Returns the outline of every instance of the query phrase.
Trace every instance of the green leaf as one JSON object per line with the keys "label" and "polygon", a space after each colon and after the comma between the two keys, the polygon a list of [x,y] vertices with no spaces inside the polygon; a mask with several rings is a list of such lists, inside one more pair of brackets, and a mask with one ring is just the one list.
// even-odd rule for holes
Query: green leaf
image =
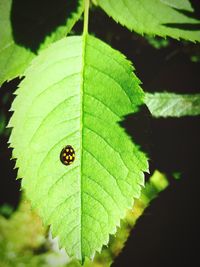
{"label": "green leaf", "polygon": [[[140,34],[159,35],[157,36],[166,37],[168,36],[177,39],[181,38],[192,41],[200,41],[200,20],[190,17],[194,14],[190,11],[190,16],[181,10],[175,9],[169,5],[159,0],[117,0],[119,1],[111,0],[96,0],[100,7],[110,16],[116,21],[120,23],[124,26],[128,28],[129,30],[133,30]],[[176,8],[182,7],[182,4]],[[187,8],[188,11],[188,5]]]}
{"label": "green leaf", "polygon": [[14,78],[22,73],[26,67],[26,66],[34,56],[34,53],[19,45],[15,44],[12,34],[12,29],[10,21],[11,4],[12,0],[0,0],[0,86],[4,81],[13,79]]}
{"label": "green leaf", "polygon": [[[50,1],[24,1],[0,0],[0,85],[7,80],[10,80],[18,76],[21,76],[26,68],[39,50],[46,47],[51,43],[60,39],[67,35],[80,17],[83,11],[83,7],[82,0],[74,1],[80,4],[77,8],[69,14],[69,10],[73,10],[72,8],[74,0],[67,0],[65,5],[62,0],[59,5],[58,3],[51,5],[47,3]],[[66,12],[62,10],[66,7]]]}
{"label": "green leaf", "polygon": [[[19,207],[8,220],[0,216],[0,251],[1,267],[13,267],[17,266],[36,267],[81,267],[80,263],[75,260],[71,261],[63,250],[59,250],[58,247],[57,238],[52,240],[51,235],[47,238],[46,228],[45,230],[39,217],[35,214],[26,200],[22,200]],[[96,255],[93,262],[86,261],[83,267],[106,267],[110,266],[124,246],[131,231],[131,234],[138,219],[144,212],[151,202],[153,200],[159,195],[159,193],[167,188],[169,184],[167,177],[163,174],[156,170],[150,178],[143,189],[140,198],[135,203],[134,208],[128,211],[125,217],[121,222],[120,226],[117,230],[116,235],[111,238],[108,247],[104,247],[101,253]],[[15,257],[11,257],[10,255],[15,255]]]}
{"label": "green leaf", "polygon": [[[139,105],[143,103],[144,94],[139,85],[140,81],[134,74],[131,64],[118,52],[94,37],[84,35],[84,37],[76,36],[67,38],[57,42],[44,51],[35,59],[25,73],[25,78],[16,92],[17,96],[12,106],[14,113],[10,122],[10,127],[13,127],[10,143],[14,148],[13,157],[17,158],[18,176],[23,177],[22,186],[25,190],[32,203],[38,210],[45,224],[50,224],[54,236],[59,236],[60,245],[66,248],[68,254],[81,260],[86,257],[90,258],[94,256],[95,251],[100,251],[103,244],[108,244],[109,234],[114,234],[127,209],[132,207],[134,198],[138,198],[144,182],[143,171],[147,170],[148,166],[146,157],[131,140],[119,123],[125,115],[137,111]],[[63,165],[60,160],[60,151],[67,145],[71,145],[74,149],[76,154],[74,162],[68,166]]]}
{"label": "green leaf", "polygon": [[191,11],[191,12],[195,10],[193,9],[189,0],[159,0],[162,2],[174,8],[182,10]]}
{"label": "green leaf", "polygon": [[180,95],[173,93],[153,93],[155,94],[146,93],[145,100],[145,102],[153,116],[156,117],[174,117],[189,116],[193,116],[200,115],[200,94],[190,94]]}

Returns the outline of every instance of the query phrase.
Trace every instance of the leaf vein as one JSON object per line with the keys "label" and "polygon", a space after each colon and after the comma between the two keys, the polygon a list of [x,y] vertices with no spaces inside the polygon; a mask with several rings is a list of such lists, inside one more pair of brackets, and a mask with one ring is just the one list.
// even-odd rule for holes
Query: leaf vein
{"label": "leaf vein", "polygon": [[33,134],[29,142],[29,146],[31,144],[35,136],[40,129],[43,125],[45,121],[49,118],[49,115],[50,117],[52,113],[63,104],[66,103],[73,98],[78,96],[78,94],[74,94],[76,95],[71,96],[66,99],[65,99],[58,104],[51,110],[50,110],[42,120],[36,130]]}
{"label": "leaf vein", "polygon": [[114,83],[118,86],[116,87],[120,88],[121,92],[123,92],[123,93],[129,101],[132,106],[132,102],[129,96],[122,86],[123,85],[119,84],[117,80],[113,77],[107,73],[103,71],[96,67],[97,66],[87,64],[87,66],[97,71],[98,72],[99,72],[105,76],[106,77],[114,81]]}
{"label": "leaf vein", "polygon": [[[95,155],[84,147],[84,150],[91,155],[93,159],[95,159],[97,163],[102,167],[100,168],[103,168],[113,180],[115,183],[120,192],[123,197],[125,196],[126,198],[125,194],[124,196],[123,194],[117,180],[119,178],[115,178],[114,174],[113,176],[112,173],[104,166],[106,165],[101,164],[103,163],[99,161]],[[119,208],[119,207],[115,199],[110,195],[110,196],[113,200],[117,207]],[[110,194],[107,191],[108,195]]]}

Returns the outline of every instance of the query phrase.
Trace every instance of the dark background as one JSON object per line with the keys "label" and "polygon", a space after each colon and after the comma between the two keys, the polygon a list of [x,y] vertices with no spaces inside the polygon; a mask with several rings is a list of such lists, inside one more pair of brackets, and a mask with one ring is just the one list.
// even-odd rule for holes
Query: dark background
{"label": "dark background", "polygon": [[[127,116],[122,124],[133,138],[150,157],[150,166],[151,172],[157,169],[167,174],[170,180],[170,185],[150,206],[139,220],[128,240],[124,249],[112,266],[116,267],[131,266],[142,267],[151,266],[156,267],[171,266],[196,266],[199,259],[199,211],[200,179],[199,175],[200,125],[199,117],[191,117],[159,119],[152,118],[147,108],[143,107],[138,114]],[[98,9],[93,8],[90,15],[90,32],[122,52],[133,62],[136,69],[136,73],[143,83],[142,88],[147,92],[164,91],[183,93],[198,93],[200,86],[200,45],[183,41],[181,42],[169,39],[169,45],[160,49],[154,48],[146,38],[130,32],[114,22]],[[16,170],[13,170],[15,161],[10,161],[11,151],[7,145],[9,130],[5,130],[0,136],[0,205],[7,204],[14,208],[18,206],[20,194],[20,181],[16,181]],[[0,91],[0,111],[7,122],[12,114],[8,112],[13,98],[13,93],[20,79],[16,79],[3,85]],[[12,12],[13,25],[14,31],[17,36],[21,25],[18,21],[15,9],[19,1],[14,1]],[[30,39],[27,33],[28,42],[16,37],[16,40],[35,51],[38,43],[34,40],[33,47],[29,44]],[[200,1],[192,1],[198,17],[200,13]],[[172,177],[173,172],[181,172],[181,179],[175,181]],[[75,33],[81,33],[82,24],[80,21],[74,28]],[[196,61],[192,60],[192,56],[196,56]],[[41,33],[38,40],[42,40]],[[47,29],[44,33],[52,31]],[[157,38],[158,42],[162,39]]]}

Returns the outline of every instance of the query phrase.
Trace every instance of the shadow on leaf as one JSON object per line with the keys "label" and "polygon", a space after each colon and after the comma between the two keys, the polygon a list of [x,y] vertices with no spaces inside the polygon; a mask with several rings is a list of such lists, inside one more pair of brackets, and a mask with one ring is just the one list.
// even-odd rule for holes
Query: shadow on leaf
{"label": "shadow on leaf", "polygon": [[11,12],[11,20],[13,31],[13,35],[15,40],[18,44],[30,49],[36,53],[40,45],[45,39],[45,37],[50,35],[51,33],[55,31],[58,26],[66,25],[66,20],[70,17],[72,12],[76,11],[78,4],[78,0],[59,0],[61,1],[45,0],[42,1],[38,0],[28,0],[30,1],[22,0],[13,0]]}
{"label": "shadow on leaf", "polygon": [[173,28],[184,30],[193,31],[199,31],[200,29],[200,23],[195,24],[189,23],[166,23],[168,24],[163,24],[163,25],[168,27]]}
{"label": "shadow on leaf", "polygon": [[148,109],[144,104],[143,106],[141,106],[138,112],[133,114],[130,114],[124,117],[124,120],[119,123],[121,127],[123,127],[129,136],[131,136],[133,142],[137,145],[139,145],[141,151],[142,151],[149,156],[150,150],[149,144],[150,122],[150,117],[151,117],[150,113]]}
{"label": "shadow on leaf", "polygon": [[124,121],[120,122],[120,125],[124,128],[135,144],[139,145],[140,149],[147,154],[150,160],[150,170],[151,174],[156,168],[167,174],[171,174],[175,171],[179,170],[182,172],[188,172],[190,168],[195,168],[198,164],[197,160],[199,152],[199,148],[200,144],[199,139],[200,134],[199,117],[195,117],[167,118],[155,118],[151,116],[149,110],[144,106],[142,106],[139,112],[125,117]]}

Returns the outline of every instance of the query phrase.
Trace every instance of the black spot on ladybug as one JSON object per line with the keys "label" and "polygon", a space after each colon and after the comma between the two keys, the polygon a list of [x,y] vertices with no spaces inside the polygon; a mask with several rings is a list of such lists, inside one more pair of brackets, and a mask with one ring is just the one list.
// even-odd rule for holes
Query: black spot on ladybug
{"label": "black spot on ladybug", "polygon": [[75,152],[72,146],[68,145],[67,146],[63,148],[60,154],[60,161],[65,165],[70,165],[75,159]]}

